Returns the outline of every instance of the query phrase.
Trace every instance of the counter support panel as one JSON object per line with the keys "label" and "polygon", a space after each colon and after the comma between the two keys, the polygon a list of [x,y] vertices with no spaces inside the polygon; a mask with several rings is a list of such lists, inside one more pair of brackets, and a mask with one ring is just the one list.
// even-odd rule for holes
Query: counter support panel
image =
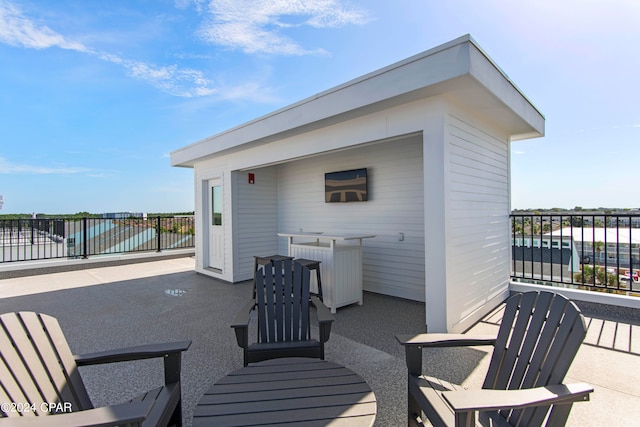
{"label": "counter support panel", "polygon": [[[362,304],[363,300],[362,269],[362,240],[366,238],[372,238],[376,235],[335,235],[312,233],[278,233],[279,236],[288,238],[288,255],[297,258],[304,258],[319,261],[323,292],[323,302],[334,314],[337,308],[355,303]],[[315,282],[313,277],[312,287]]]}

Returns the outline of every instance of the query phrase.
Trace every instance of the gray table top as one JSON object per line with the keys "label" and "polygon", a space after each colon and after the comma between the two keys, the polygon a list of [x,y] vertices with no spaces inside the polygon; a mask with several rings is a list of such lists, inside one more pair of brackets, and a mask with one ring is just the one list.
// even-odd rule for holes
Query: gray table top
{"label": "gray table top", "polygon": [[294,422],[304,423],[305,426],[325,426],[329,423],[333,426],[373,426],[376,414],[376,397],[363,378],[346,368],[337,364],[317,359],[299,358],[283,358],[270,360],[253,364],[231,373],[213,385],[200,400],[194,412],[193,426],[275,425]]}

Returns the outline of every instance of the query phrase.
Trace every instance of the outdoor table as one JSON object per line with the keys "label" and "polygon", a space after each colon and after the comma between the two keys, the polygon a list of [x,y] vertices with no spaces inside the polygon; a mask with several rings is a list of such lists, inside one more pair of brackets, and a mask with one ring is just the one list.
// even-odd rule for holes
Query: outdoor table
{"label": "outdoor table", "polygon": [[337,308],[356,303],[362,305],[363,301],[362,247],[363,239],[374,238],[374,234],[338,234],[314,232],[298,232],[294,233],[278,233],[278,236],[288,238],[288,255],[297,258],[315,260],[320,262],[320,272],[322,277],[323,303],[335,314]]}
{"label": "outdoor table", "polygon": [[375,420],[377,406],[375,395],[363,378],[343,366],[319,359],[299,358],[281,358],[255,363],[231,373],[214,384],[200,400],[194,412],[193,426],[281,425],[294,422],[306,425],[359,426],[372,426]]}

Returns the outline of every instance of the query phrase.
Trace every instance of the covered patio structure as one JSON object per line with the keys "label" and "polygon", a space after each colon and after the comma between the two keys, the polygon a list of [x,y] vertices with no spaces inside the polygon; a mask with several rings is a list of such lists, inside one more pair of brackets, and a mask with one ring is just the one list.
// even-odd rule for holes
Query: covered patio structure
{"label": "covered patio structure", "polygon": [[[241,282],[253,276],[253,255],[287,254],[286,240],[277,233],[320,232],[335,235],[350,233],[375,236],[362,242],[362,282],[365,291],[426,303],[422,321],[431,332],[459,332],[467,329],[507,296],[510,271],[510,200],[509,163],[511,141],[544,135],[544,117],[469,35],[464,36],[173,152],[170,159],[173,166],[194,168],[196,227],[196,272],[229,282]],[[356,169],[367,170],[367,200],[349,203],[326,203],[325,199],[325,174]]]}

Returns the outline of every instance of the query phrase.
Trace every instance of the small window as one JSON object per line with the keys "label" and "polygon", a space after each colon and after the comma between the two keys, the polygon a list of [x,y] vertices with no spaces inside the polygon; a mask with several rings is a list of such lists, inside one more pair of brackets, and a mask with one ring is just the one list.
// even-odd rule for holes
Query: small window
{"label": "small window", "polygon": [[211,211],[212,213],[212,225],[217,226],[222,226],[222,186],[213,186],[212,189],[211,199],[212,203]]}

